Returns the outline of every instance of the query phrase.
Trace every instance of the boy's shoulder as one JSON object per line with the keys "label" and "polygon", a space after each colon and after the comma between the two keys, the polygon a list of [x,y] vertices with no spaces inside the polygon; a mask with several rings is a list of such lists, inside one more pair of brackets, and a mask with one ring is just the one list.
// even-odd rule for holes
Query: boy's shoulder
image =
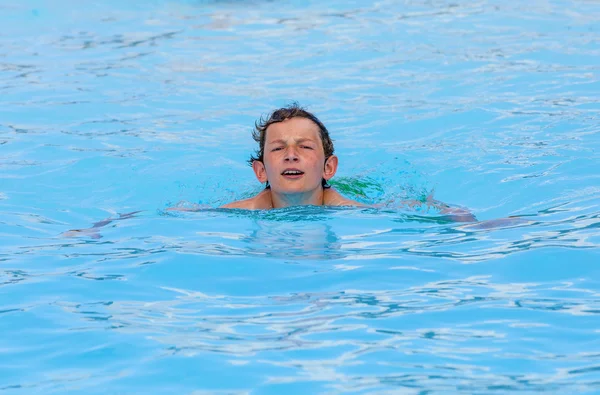
{"label": "boy's shoulder", "polygon": [[[232,202],[220,207],[223,208],[247,209],[252,210],[263,210],[272,208],[271,191],[270,189],[265,189],[255,196],[247,199]],[[364,207],[365,205],[356,201],[346,198],[334,189],[332,188],[324,189],[323,202],[325,206],[355,206]]]}
{"label": "boy's shoulder", "polygon": [[333,188],[328,188],[324,190],[324,196],[323,201],[324,205],[329,206],[353,206],[364,207],[365,205],[359,202],[346,198],[343,196]]}
{"label": "boy's shoulder", "polygon": [[265,189],[255,196],[250,198],[232,202],[224,205],[219,208],[248,209],[253,210],[268,209],[272,208],[271,197],[271,193],[269,189]]}

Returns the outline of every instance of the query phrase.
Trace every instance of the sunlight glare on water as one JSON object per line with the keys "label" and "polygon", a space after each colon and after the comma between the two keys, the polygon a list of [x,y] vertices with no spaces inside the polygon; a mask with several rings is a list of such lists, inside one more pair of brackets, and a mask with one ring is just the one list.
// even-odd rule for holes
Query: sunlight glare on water
{"label": "sunlight glare on water", "polygon": [[[0,335],[0,394],[101,393],[270,394],[375,394],[600,393],[600,126],[600,3],[582,0],[488,1],[167,1],[6,1],[0,2]],[[332,183],[342,193],[377,208],[298,207],[258,212],[218,209],[221,204],[252,195],[262,190],[246,162],[256,147],[250,135],[255,119],[294,100],[309,108],[330,130],[341,165]],[[434,209],[401,205],[406,200],[426,201],[428,196],[470,209],[481,223],[452,223]],[[172,212],[169,207],[200,207],[198,212]]]}

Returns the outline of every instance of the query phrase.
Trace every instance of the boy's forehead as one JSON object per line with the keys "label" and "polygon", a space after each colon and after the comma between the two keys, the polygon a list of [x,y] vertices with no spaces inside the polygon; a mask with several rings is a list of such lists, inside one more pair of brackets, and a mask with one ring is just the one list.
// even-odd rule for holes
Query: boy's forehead
{"label": "boy's forehead", "polygon": [[315,140],[320,141],[319,126],[311,120],[306,118],[295,117],[269,125],[266,131],[266,142],[268,142],[277,139],[289,137],[302,138],[309,138]]}

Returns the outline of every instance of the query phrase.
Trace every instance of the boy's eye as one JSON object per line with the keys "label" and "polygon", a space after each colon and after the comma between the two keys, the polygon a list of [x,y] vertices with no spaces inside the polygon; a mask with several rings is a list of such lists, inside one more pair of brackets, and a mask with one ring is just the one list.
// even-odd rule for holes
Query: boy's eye
{"label": "boy's eye", "polygon": [[282,147],[276,147],[271,150],[273,153],[273,151],[277,151],[282,149]]}
{"label": "boy's eye", "polygon": [[311,149],[312,151],[313,148],[309,146],[301,146],[301,148],[307,149]]}

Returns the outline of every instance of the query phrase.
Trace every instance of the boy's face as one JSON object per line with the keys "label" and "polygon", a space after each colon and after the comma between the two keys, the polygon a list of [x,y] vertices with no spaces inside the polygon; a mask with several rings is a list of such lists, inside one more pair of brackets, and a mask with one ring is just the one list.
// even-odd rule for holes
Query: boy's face
{"label": "boy's face", "polygon": [[269,181],[272,192],[288,194],[310,192],[321,187],[322,178],[329,180],[335,173],[337,169],[337,158],[332,155],[326,163],[323,147],[318,126],[309,119],[296,117],[270,125],[266,132],[263,158],[264,162],[254,161],[253,168],[258,179],[262,182]]}

